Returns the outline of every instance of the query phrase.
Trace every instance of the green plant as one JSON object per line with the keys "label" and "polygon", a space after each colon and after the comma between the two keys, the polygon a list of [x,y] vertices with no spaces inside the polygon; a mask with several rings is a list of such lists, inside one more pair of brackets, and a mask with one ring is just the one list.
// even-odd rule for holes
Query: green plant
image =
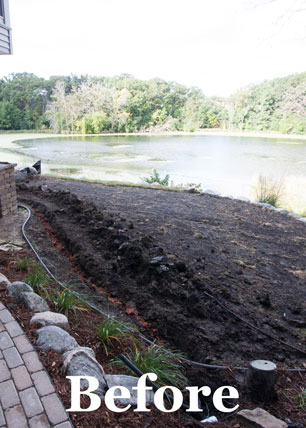
{"label": "green plant", "polygon": [[280,201],[283,191],[283,185],[282,181],[275,181],[263,176],[259,176],[258,181],[256,188],[256,198],[257,202],[267,203],[275,207],[279,207]]}
{"label": "green plant", "polygon": [[142,179],[149,184],[153,184],[156,183],[163,186],[168,186],[169,184],[170,177],[169,174],[166,174],[164,178],[161,178],[160,174],[154,168],[153,173],[150,177],[143,177]]}
{"label": "green plant", "polygon": [[33,267],[29,270],[28,274],[25,279],[26,283],[30,285],[37,294],[42,295],[46,295],[47,292],[45,286],[48,281],[48,277],[45,271],[41,266],[39,263],[35,263]]}
{"label": "green plant", "polygon": [[23,271],[27,271],[29,267],[29,263],[30,263],[29,259],[25,258],[24,259],[20,259],[16,261],[17,267],[18,269]]}
{"label": "green plant", "polygon": [[106,354],[108,354],[108,347],[115,341],[121,344],[121,340],[128,337],[130,337],[138,330],[133,325],[124,323],[110,318],[105,318],[97,328],[97,335],[98,339],[104,347]]}
{"label": "green plant", "polygon": [[296,403],[297,403],[298,407],[305,408],[306,410],[306,388],[301,386],[297,392],[295,399]]}
{"label": "green plant", "polygon": [[[179,363],[179,359],[183,356],[175,351],[168,352],[164,352],[162,348],[154,344],[147,348],[140,350],[136,347],[134,351],[132,351],[127,356],[134,365],[143,373],[155,373],[158,378],[156,383],[163,385],[172,385],[178,387],[186,385],[187,381],[186,376],[182,373],[182,369]],[[126,371],[131,372],[121,360],[117,360],[113,363]]]}
{"label": "green plant", "polygon": [[[299,388],[290,389],[286,389],[283,393],[283,394],[286,398],[288,400],[296,404],[297,404],[298,407],[302,408],[306,408],[306,388],[304,387],[297,387]],[[289,393],[289,395],[286,394],[285,391]]]}
{"label": "green plant", "polygon": [[48,295],[51,301],[52,301],[60,312],[64,312],[68,318],[69,311],[73,311],[76,316],[78,311],[88,311],[86,303],[83,299],[83,296],[76,292],[71,290],[67,287],[61,291],[57,290],[52,290],[53,294]]}

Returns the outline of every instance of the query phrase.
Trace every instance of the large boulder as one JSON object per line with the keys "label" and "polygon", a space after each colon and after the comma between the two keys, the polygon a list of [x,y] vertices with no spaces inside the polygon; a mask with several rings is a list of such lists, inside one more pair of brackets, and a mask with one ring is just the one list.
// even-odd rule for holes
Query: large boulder
{"label": "large boulder", "polygon": [[52,325],[59,327],[63,329],[68,329],[69,327],[69,323],[67,317],[64,315],[59,313],[55,313],[50,311],[46,311],[44,312],[36,313],[32,318],[30,322],[30,324],[38,324],[43,327],[45,326]]}
{"label": "large boulder", "polygon": [[63,353],[78,347],[76,340],[72,337],[64,330],[56,326],[47,326],[40,328],[37,332],[38,336],[36,344],[40,349],[48,351],[48,350],[52,350],[56,352]]}
{"label": "large boulder", "polygon": [[23,292],[21,293],[20,294],[20,298],[27,308],[33,311],[34,312],[41,312],[48,311],[49,307],[45,300],[34,292]]}
{"label": "large boulder", "polygon": [[[96,360],[93,351],[89,348],[78,347],[68,352],[64,353],[63,358],[63,366],[64,370],[68,376],[91,376],[97,379],[99,383],[99,388],[96,390],[103,399],[107,388],[107,383],[105,379],[104,371],[102,367]],[[85,379],[81,379],[81,388],[88,388],[88,383]]]}
{"label": "large boulder", "polygon": [[[108,388],[115,386],[122,386],[127,388],[130,392],[131,398],[121,398],[116,400],[120,405],[125,406],[129,405],[136,406],[137,404],[137,392],[131,388],[138,386],[137,385],[139,378],[131,376],[123,375],[105,375],[106,380]],[[153,391],[146,391],[146,403],[154,403],[154,395]],[[118,390],[118,395],[120,394],[120,391]],[[115,393],[117,394],[116,390]]]}
{"label": "large boulder", "polygon": [[19,281],[17,281],[7,285],[7,289],[9,296],[14,298],[18,300],[23,300],[22,296],[20,295],[23,293],[31,293],[33,292],[33,288],[27,284],[23,282]]}

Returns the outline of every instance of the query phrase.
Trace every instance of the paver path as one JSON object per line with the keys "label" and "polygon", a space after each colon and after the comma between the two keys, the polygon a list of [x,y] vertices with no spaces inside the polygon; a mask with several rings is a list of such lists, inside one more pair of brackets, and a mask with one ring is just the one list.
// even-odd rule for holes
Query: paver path
{"label": "paver path", "polygon": [[0,428],[24,428],[28,427],[33,428],[72,428],[72,425],[66,412],[45,369],[43,367],[33,347],[28,340],[24,332],[18,323],[1,302],[0,305]]}

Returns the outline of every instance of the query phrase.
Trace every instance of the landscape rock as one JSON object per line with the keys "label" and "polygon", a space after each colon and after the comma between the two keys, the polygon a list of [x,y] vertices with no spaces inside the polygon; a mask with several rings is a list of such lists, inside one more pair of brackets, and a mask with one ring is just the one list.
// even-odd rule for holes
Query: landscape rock
{"label": "landscape rock", "polygon": [[269,208],[273,207],[271,204],[267,203],[260,202],[256,202],[252,204],[264,207]]}
{"label": "landscape rock", "polygon": [[22,295],[22,293],[32,293],[33,291],[32,287],[25,283],[23,282],[17,281],[12,283],[7,286],[7,290],[10,297],[16,298],[18,300],[23,300]]}
{"label": "landscape rock", "polygon": [[153,258],[150,262],[151,265],[159,265],[163,260],[164,259],[163,256],[157,256]]}
{"label": "landscape rock", "polygon": [[36,323],[43,327],[45,326],[52,325],[59,327],[63,329],[68,329],[69,327],[69,323],[67,318],[65,315],[48,311],[37,313],[32,317],[32,318],[30,322],[32,324]]}
{"label": "landscape rock", "polygon": [[49,307],[45,300],[37,294],[33,292],[24,292],[20,293],[20,298],[23,302],[27,308],[35,312],[44,312],[49,310]]}
{"label": "landscape rock", "polygon": [[38,336],[37,341],[37,345],[40,349],[45,350],[54,350],[52,351],[63,353],[78,347],[76,340],[72,337],[64,330],[56,326],[47,326],[40,328],[37,332]]}
{"label": "landscape rock", "polygon": [[208,189],[204,191],[204,193],[212,196],[220,196],[222,195],[218,192],[211,190],[212,189]]}
{"label": "landscape rock", "polygon": [[[68,376],[92,376],[96,378],[99,383],[99,387],[97,391],[102,398],[103,398],[107,389],[107,383],[105,377],[104,371],[101,365],[95,360],[93,351],[89,348],[78,347],[66,353],[63,356],[63,368]],[[83,378],[80,383],[81,388],[88,388],[88,382]]]}
{"label": "landscape rock", "polygon": [[0,250],[5,252],[14,251],[18,251],[22,250],[22,248],[8,243],[0,246]]}
{"label": "landscape rock", "polygon": [[[136,407],[137,403],[137,391],[133,390],[132,388],[137,386],[137,381],[138,383],[139,378],[131,376],[123,375],[105,375],[106,380],[108,388],[115,386],[124,386],[130,391],[131,397],[126,399],[124,398],[116,399],[117,403],[123,406],[131,405]],[[146,391],[146,403],[154,403],[154,396],[153,391]],[[120,393],[118,389],[118,395]],[[114,394],[117,394],[116,390]]]}
{"label": "landscape rock", "polygon": [[246,197],[240,196],[238,196],[238,197],[234,199],[245,202],[250,202],[250,199]]}
{"label": "landscape rock", "polygon": [[4,283],[8,285],[10,284],[10,283],[6,276],[0,273],[0,283]]}
{"label": "landscape rock", "polygon": [[257,409],[251,410],[246,409],[241,411],[237,414],[239,420],[243,425],[243,427],[250,428],[287,428],[287,423],[281,420],[276,418],[272,415],[266,411],[260,408],[255,408]]}
{"label": "landscape rock", "polygon": [[289,216],[297,219],[300,220],[301,218],[298,214],[291,212],[288,213]]}

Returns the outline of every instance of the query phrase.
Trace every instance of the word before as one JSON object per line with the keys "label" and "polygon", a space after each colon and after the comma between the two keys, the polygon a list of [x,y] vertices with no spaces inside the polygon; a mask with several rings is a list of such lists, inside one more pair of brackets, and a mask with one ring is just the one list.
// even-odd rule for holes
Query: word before
{"label": "word before", "polygon": [[[97,379],[91,376],[66,376],[71,382],[71,408],[66,410],[70,412],[88,412],[97,410],[101,404],[101,399],[94,391],[98,390],[99,384]],[[183,394],[178,388],[171,386],[165,386],[157,389],[154,394],[154,404],[158,410],[167,413],[175,412],[183,406]],[[123,407],[118,407],[115,400],[126,399],[131,399],[131,394],[129,389],[123,386],[113,386],[106,391],[104,399],[108,409],[117,413],[122,413],[131,408],[131,403]],[[147,385],[147,378],[152,381],[157,381],[157,375],[153,373],[146,373],[141,376],[133,390],[137,391],[137,407],[133,409],[136,412],[150,412],[150,409],[146,407],[147,403],[146,392],[154,390],[151,386]],[[227,413],[237,410],[239,406],[238,404],[233,407],[225,407],[223,400],[238,399],[239,395],[237,389],[231,386],[221,386],[213,394],[213,404],[218,411]],[[211,395],[211,388],[208,386],[199,387],[194,386],[185,388],[189,393],[189,408],[185,410],[188,412],[200,412],[203,410],[199,406],[199,393],[206,397]],[[80,407],[80,401],[81,395],[87,395],[90,399],[90,404],[88,408],[84,409]],[[167,391],[171,392],[171,401],[172,407],[169,409],[165,407],[164,399],[167,395]],[[87,380],[88,384],[88,388],[81,391],[81,379]]]}

